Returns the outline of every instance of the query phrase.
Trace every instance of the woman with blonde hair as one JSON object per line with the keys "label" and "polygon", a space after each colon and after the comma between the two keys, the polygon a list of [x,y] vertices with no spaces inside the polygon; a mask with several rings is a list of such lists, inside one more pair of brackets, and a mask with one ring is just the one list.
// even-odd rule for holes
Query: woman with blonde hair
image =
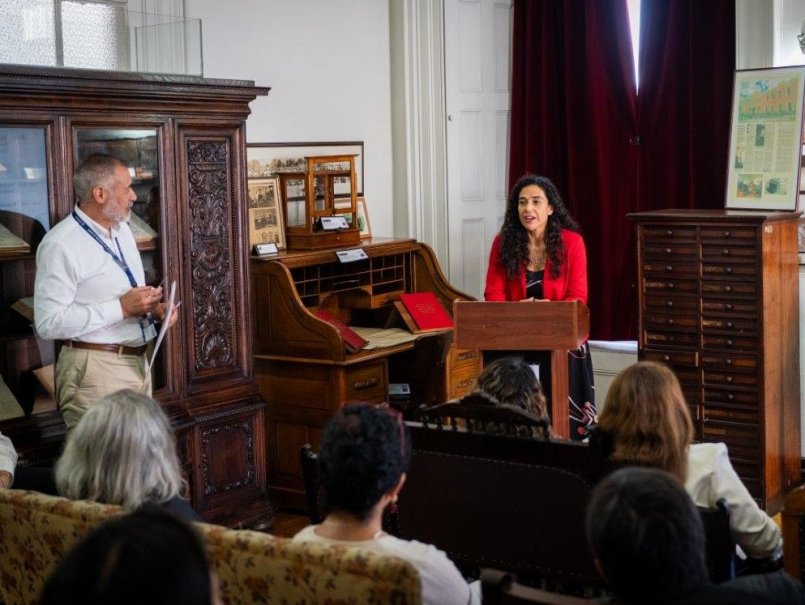
{"label": "woman with blonde hair", "polygon": [[656,468],[667,471],[679,479],[698,507],[713,508],[720,498],[725,498],[729,506],[731,527],[737,543],[748,556],[759,558],[778,557],[782,550],[781,532],[772,519],[759,508],[731,465],[725,443],[692,443],[694,432],[689,410],[676,375],[668,367],[658,363],[643,361],[628,367],[616,376],[608,391],[604,408],[599,417],[596,431],[611,450],[609,459],[625,464]]}
{"label": "woman with blonde hair", "polygon": [[182,497],[186,490],[186,483],[182,476],[175,440],[168,418],[158,403],[147,396],[125,389],[104,397],[88,410],[67,438],[65,449],[56,465],[55,473],[56,485],[60,495],[73,499],[84,499],[117,505],[132,510],[147,502],[158,503],[189,520],[202,520]]}

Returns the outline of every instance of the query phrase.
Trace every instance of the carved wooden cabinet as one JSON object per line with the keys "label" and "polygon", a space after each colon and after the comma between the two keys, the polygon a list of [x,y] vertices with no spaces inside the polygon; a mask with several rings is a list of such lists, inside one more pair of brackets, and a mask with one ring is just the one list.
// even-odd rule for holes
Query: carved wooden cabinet
{"label": "carved wooden cabinet", "polygon": [[454,300],[471,298],[453,288],[446,280],[430,247],[412,240],[385,240],[376,238],[363,244],[368,259],[342,264],[338,262],[335,250],[282,253],[273,259],[253,258],[251,276],[256,379],[268,405],[266,423],[268,481],[273,500],[283,506],[306,508],[299,459],[300,447],[309,441],[317,450],[325,422],[342,406],[352,402],[381,403],[389,400],[389,383],[408,383],[411,391],[408,410],[419,404],[435,404],[463,394],[473,386],[482,362],[478,350],[454,350],[451,331],[422,335],[415,341],[384,348],[347,353],[342,338],[333,326],[312,314],[317,308],[325,308],[350,326],[383,327],[393,322],[394,302],[402,293],[432,290],[449,311]]}
{"label": "carved wooden cabinet", "polygon": [[[0,156],[18,132],[34,133],[40,153],[27,157],[6,149],[6,157],[20,157],[22,171],[0,175],[0,209],[18,218],[36,220],[46,230],[70,213],[74,203],[71,175],[78,161],[88,153],[105,152],[120,157],[130,169],[138,199],[133,210],[146,230],[140,246],[149,283],[175,282],[182,305],[179,322],[168,333],[155,366],[155,396],[165,407],[178,430],[180,450],[190,479],[192,504],[207,520],[230,524],[259,524],[271,521],[272,507],[267,497],[264,455],[264,403],[254,382],[249,301],[246,183],[245,126],[250,101],[269,90],[244,81],[11,66],[0,66],[0,135]],[[18,395],[28,370],[47,362],[28,324],[19,320],[8,307],[18,298],[33,295],[34,255],[41,235],[31,240],[31,252],[0,260],[1,319],[14,327],[14,340],[4,339],[0,360],[0,373]],[[49,450],[36,447],[37,435],[46,443],[58,442],[57,411],[14,420],[0,430],[18,435],[40,462]],[[42,195],[30,196],[27,188],[35,186]]]}
{"label": "carved wooden cabinet", "polygon": [[754,497],[771,513],[780,510],[784,493],[800,481],[799,303],[797,227],[799,214],[735,210],[692,211],[670,210],[628,215],[637,227],[639,311],[639,358],[667,363],[679,377],[695,424],[696,440],[726,442],[732,464]]}

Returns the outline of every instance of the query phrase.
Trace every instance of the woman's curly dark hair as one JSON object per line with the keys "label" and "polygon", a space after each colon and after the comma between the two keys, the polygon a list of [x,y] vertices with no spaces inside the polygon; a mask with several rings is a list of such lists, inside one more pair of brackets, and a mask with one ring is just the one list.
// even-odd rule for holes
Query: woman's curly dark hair
{"label": "woman's curly dark hair", "polygon": [[350,514],[360,520],[365,520],[384,494],[394,487],[407,469],[410,458],[410,442],[405,424],[400,415],[389,409],[366,405],[350,405],[341,409],[326,425],[318,457],[321,492],[324,507],[328,513],[336,511]]}
{"label": "woman's curly dark hair", "polygon": [[520,221],[518,209],[518,202],[521,191],[527,186],[536,185],[543,190],[553,210],[548,220],[545,236],[547,256],[550,260],[550,276],[557,278],[565,261],[565,251],[561,235],[562,228],[578,232],[579,226],[570,215],[557,188],[547,177],[527,173],[516,182],[507,201],[507,207],[501,231],[500,259],[508,277],[512,279],[517,277],[529,258],[527,232]]}

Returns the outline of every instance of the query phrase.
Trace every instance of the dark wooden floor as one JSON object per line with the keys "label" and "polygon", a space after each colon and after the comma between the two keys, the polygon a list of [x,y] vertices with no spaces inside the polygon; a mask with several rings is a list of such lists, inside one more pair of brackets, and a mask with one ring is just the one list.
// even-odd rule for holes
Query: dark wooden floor
{"label": "dark wooden floor", "polygon": [[274,523],[270,531],[271,534],[282,537],[292,537],[303,528],[307,526],[310,522],[308,517],[297,512],[284,511],[280,510],[274,515]]}

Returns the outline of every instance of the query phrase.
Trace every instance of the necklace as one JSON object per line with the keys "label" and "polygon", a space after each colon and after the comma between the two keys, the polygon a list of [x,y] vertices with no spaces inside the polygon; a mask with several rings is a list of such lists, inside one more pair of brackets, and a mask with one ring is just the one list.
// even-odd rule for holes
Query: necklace
{"label": "necklace", "polygon": [[547,250],[545,245],[544,245],[534,250],[529,249],[529,256],[528,269],[534,271],[544,268],[547,255]]}

